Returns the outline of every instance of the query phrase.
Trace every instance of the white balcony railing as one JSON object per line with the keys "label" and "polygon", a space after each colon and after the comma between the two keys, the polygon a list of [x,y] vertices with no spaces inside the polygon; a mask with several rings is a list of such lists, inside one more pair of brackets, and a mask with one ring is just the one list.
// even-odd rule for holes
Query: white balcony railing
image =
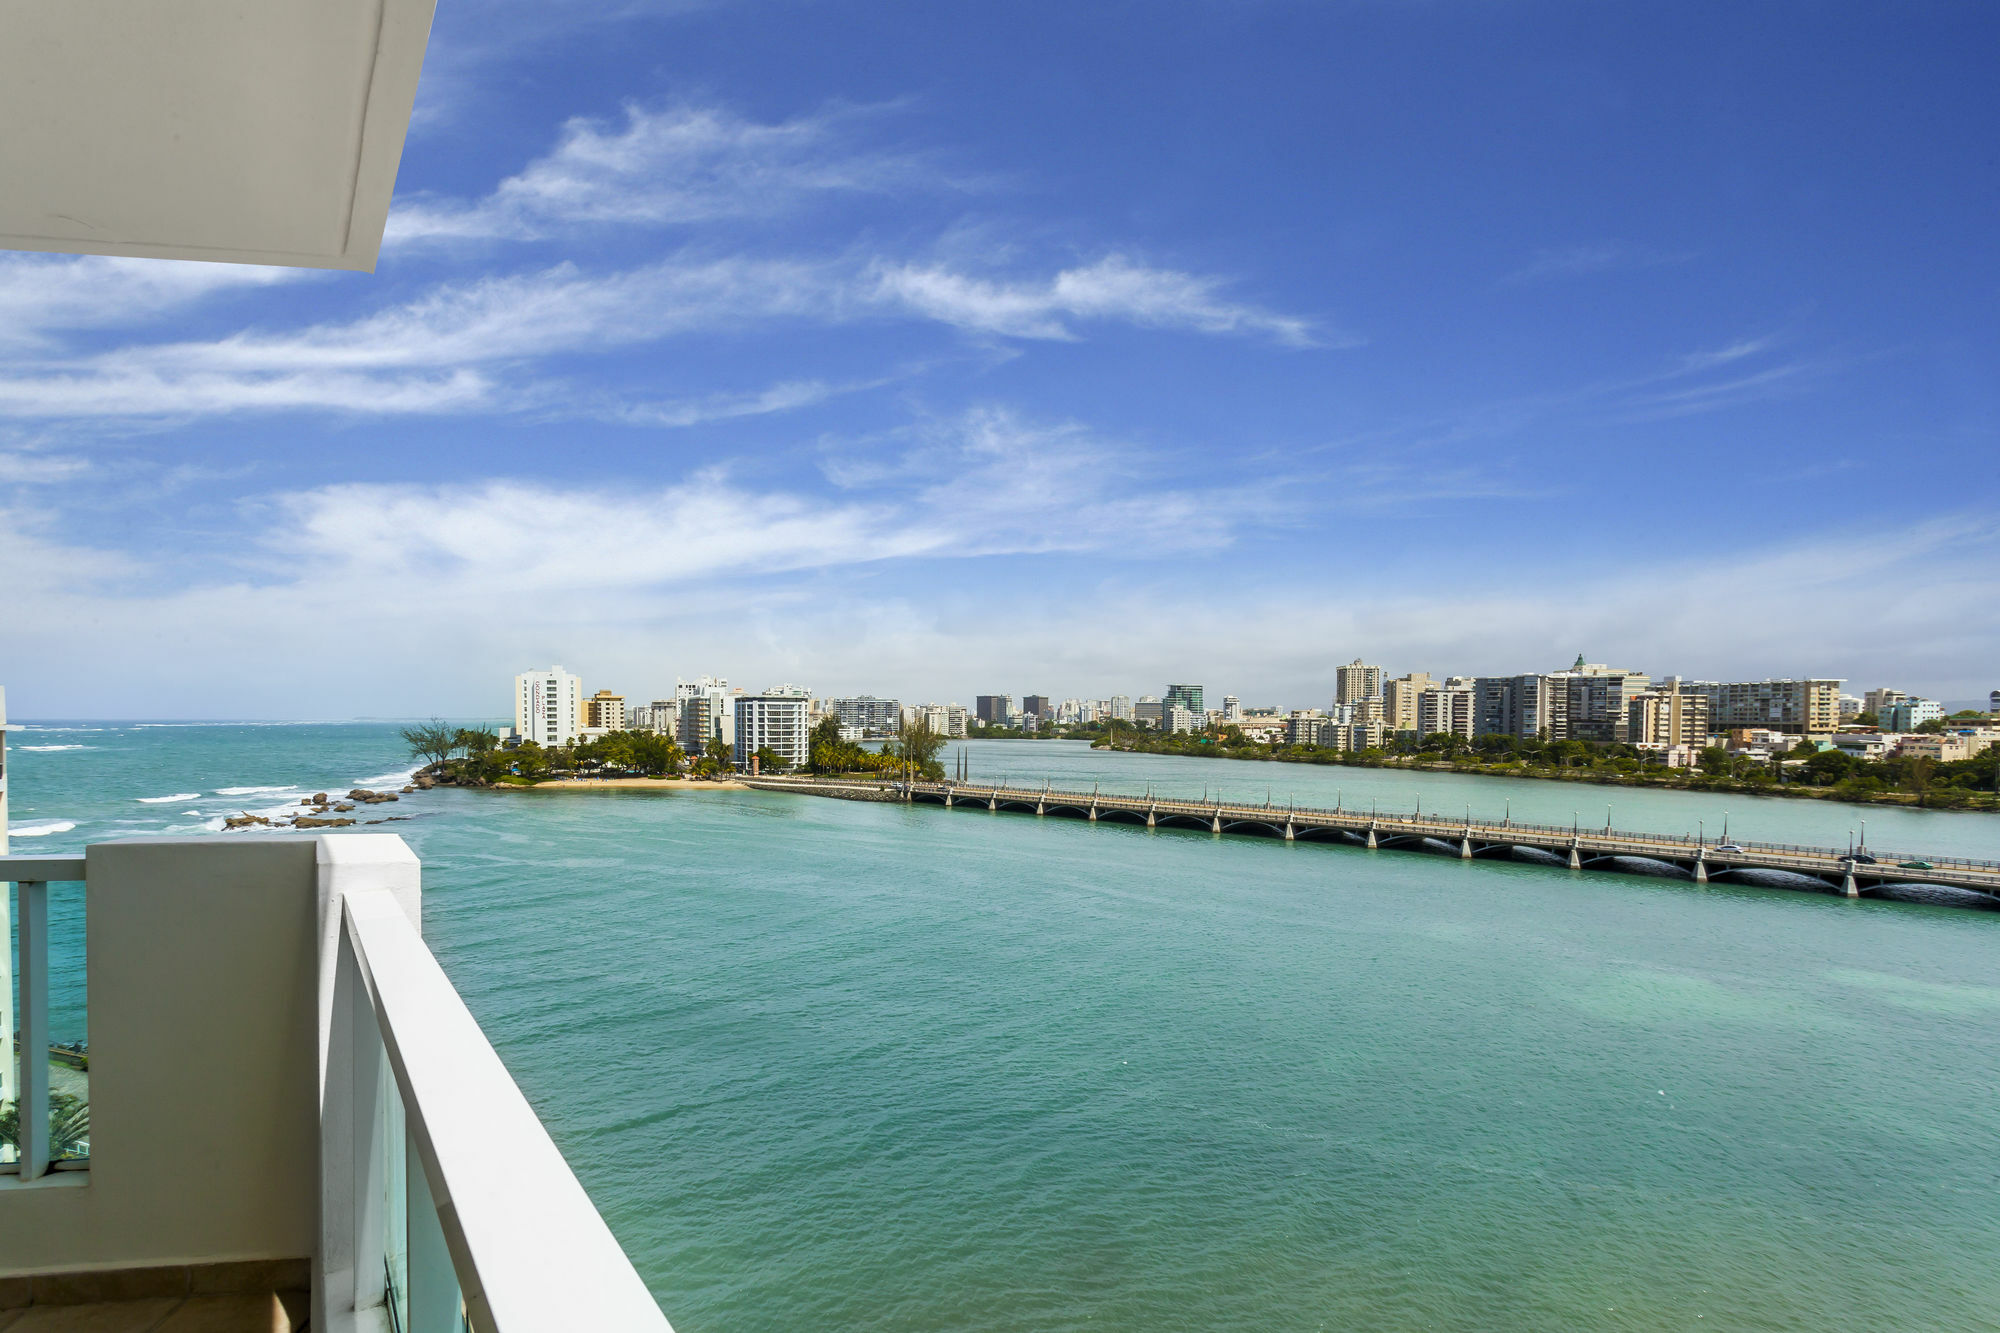
{"label": "white balcony railing", "polygon": [[[344,1333],[602,1329],[670,1332],[666,1319],[419,934],[419,863],[395,836],[345,835],[321,839],[191,840],[93,846],[85,857],[0,857],[0,880],[19,884],[22,1153],[14,1175],[0,1178],[0,1275],[283,1257],[312,1250],[312,1328]],[[84,881],[92,1039],[93,1144],[88,1170],[48,1171],[47,1052],[47,883]]]}

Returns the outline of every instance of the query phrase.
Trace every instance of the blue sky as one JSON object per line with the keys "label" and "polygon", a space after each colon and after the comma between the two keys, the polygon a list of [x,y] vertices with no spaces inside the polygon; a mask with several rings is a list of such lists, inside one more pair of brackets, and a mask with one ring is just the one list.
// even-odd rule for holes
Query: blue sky
{"label": "blue sky", "polygon": [[1830,674],[1966,700],[2000,685],[2000,177],[1993,148],[2000,13],[1983,4],[1132,3],[441,3],[379,271],[373,275],[0,255],[0,669],[15,715],[330,716],[497,711],[514,670],[554,661],[639,699],[692,675],[969,702],[973,693],[1140,694],[1189,679],[1257,703],[1322,703],[1335,665],[1360,655],[1395,670],[1501,674],[1590,659],[1698,678]]}

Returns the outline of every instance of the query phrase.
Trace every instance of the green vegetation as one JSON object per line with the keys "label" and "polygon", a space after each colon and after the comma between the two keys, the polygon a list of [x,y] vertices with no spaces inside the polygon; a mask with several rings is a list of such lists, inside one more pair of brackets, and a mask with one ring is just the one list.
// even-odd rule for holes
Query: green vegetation
{"label": "green vegetation", "polygon": [[1413,769],[1612,784],[1755,793],[1945,809],[2000,810],[2000,745],[1969,759],[1945,763],[1922,757],[1868,761],[1801,742],[1785,755],[1766,761],[1751,760],[1715,745],[1700,752],[1698,769],[1669,769],[1630,745],[1489,735],[1472,739],[1443,733],[1420,738],[1404,732],[1384,748],[1350,752],[1254,741],[1233,726],[1173,735],[1127,727],[1094,742],[1102,748],[1202,757]]}
{"label": "green vegetation", "polygon": [[[683,771],[687,757],[671,738],[649,732],[618,731],[590,741],[567,747],[543,747],[531,741],[511,750],[499,748],[497,735],[489,728],[456,728],[433,719],[430,723],[406,728],[401,733],[413,757],[427,761],[425,775],[434,780],[480,785],[524,785],[549,777],[675,776]],[[719,763],[706,754],[696,763],[696,776],[710,776],[729,769],[730,755],[723,745]]]}
{"label": "green vegetation", "polygon": [[816,775],[862,775],[875,778],[899,778],[909,775],[940,780],[945,774],[940,757],[947,739],[922,721],[900,729],[876,751],[841,738],[839,718],[828,716],[815,726],[809,740],[807,771]]}
{"label": "green vegetation", "polygon": [[[90,1113],[88,1103],[69,1093],[52,1090],[49,1094],[49,1155],[51,1160],[74,1154],[79,1147],[88,1141],[90,1134]],[[10,1101],[0,1105],[0,1144],[18,1148],[20,1127],[19,1109],[16,1102]]]}

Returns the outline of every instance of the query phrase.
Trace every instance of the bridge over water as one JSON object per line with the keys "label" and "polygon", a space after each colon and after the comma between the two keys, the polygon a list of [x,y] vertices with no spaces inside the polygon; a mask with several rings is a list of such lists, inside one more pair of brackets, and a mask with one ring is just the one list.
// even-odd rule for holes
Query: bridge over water
{"label": "bridge over water", "polygon": [[1855,897],[1895,885],[1942,886],[1974,892],[2000,903],[2000,861],[1869,851],[1872,861],[1851,860],[1842,850],[1759,842],[1717,844],[1693,838],[1576,826],[1567,828],[1506,820],[1500,823],[1431,816],[1173,798],[956,782],[870,783],[763,779],[751,786],[865,800],[899,800],[956,809],[1029,814],[1304,841],[1332,841],[1361,847],[1454,853],[1464,859],[1513,857],[1517,849],[1541,853],[1573,869],[1641,871],[1672,867],[1701,883],[1748,871],[1776,871],[1813,880],[1832,891]]}

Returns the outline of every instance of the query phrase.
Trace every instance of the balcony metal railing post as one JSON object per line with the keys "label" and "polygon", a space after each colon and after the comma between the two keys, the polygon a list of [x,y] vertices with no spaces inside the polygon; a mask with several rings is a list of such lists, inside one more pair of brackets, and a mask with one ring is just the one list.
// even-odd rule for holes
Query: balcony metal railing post
{"label": "balcony metal railing post", "polygon": [[409,1317],[406,1333],[458,1333],[463,1327],[460,1284],[414,1132],[406,1130],[406,1166],[408,1307]]}
{"label": "balcony metal railing post", "polygon": [[24,1181],[37,1179],[47,1171],[49,1160],[49,1039],[48,1035],[49,973],[47,928],[48,902],[46,881],[20,881],[17,885],[19,908],[17,928],[20,948],[19,981],[20,1078],[17,1105],[19,1176]]}

